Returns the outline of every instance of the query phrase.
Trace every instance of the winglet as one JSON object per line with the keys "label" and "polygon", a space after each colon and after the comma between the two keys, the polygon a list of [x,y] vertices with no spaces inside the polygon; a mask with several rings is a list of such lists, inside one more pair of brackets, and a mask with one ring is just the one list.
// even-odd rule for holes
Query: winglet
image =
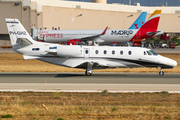
{"label": "winglet", "polygon": [[107,26],[104,31],[103,31],[101,35],[104,35],[106,32],[108,28]]}

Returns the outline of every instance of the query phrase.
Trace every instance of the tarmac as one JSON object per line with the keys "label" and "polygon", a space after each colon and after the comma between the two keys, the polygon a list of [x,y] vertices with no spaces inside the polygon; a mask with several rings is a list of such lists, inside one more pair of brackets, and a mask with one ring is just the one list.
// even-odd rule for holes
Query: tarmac
{"label": "tarmac", "polygon": [[159,76],[158,73],[95,73],[91,76],[85,76],[84,73],[31,73],[27,72],[29,73],[0,73],[0,91],[56,91],[77,92],[96,92],[106,90],[113,92],[159,92],[163,91],[176,92],[180,93],[180,74],[178,73],[167,73],[166,72],[164,76]]}

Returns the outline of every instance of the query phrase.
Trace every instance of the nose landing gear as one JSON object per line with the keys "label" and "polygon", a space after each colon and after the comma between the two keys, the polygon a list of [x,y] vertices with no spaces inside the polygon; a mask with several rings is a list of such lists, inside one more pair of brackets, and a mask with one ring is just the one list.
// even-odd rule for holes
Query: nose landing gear
{"label": "nose landing gear", "polygon": [[164,74],[163,70],[162,72],[161,70],[159,73],[160,76],[163,76]]}
{"label": "nose landing gear", "polygon": [[162,72],[162,67],[157,67],[158,71],[160,71],[159,74],[161,76],[165,75],[164,74],[163,70]]}

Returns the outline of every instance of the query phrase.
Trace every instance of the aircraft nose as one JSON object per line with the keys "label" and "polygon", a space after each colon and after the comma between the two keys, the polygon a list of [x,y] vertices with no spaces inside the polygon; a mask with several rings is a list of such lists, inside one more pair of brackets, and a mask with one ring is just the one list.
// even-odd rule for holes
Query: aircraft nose
{"label": "aircraft nose", "polygon": [[169,58],[163,57],[161,59],[162,63],[167,65],[173,67],[177,66],[177,62],[176,61]]}
{"label": "aircraft nose", "polygon": [[174,60],[173,59],[171,63],[173,67],[177,66],[177,62]]}
{"label": "aircraft nose", "polygon": [[177,66],[177,62],[175,60],[169,59],[168,58],[167,63],[168,65],[173,67]]}

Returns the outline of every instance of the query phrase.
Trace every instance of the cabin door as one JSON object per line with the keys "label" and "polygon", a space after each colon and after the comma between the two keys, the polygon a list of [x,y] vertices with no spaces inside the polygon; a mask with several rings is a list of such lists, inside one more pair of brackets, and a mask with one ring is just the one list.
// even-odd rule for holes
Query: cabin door
{"label": "cabin door", "polygon": [[85,58],[89,58],[90,54],[90,49],[89,48],[85,48],[84,51],[84,56]]}

